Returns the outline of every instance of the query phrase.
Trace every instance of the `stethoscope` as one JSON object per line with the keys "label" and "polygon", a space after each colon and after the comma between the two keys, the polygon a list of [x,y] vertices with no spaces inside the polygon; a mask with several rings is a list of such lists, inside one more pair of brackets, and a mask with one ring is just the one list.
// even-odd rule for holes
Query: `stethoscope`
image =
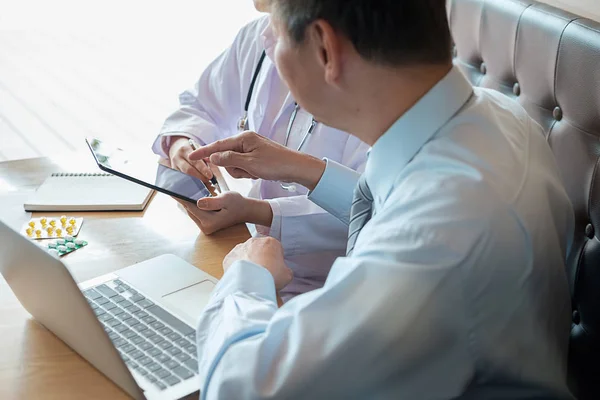
{"label": "stethoscope", "polygon": [[[244,112],[238,123],[238,128],[240,132],[249,130],[248,115],[249,105],[253,95],[255,85],[266,55],[266,51],[263,51],[253,75],[253,77],[248,91],[244,108]],[[300,107],[296,102],[286,132],[284,146],[287,147],[293,126]],[[309,137],[314,131],[318,123],[313,117],[311,123],[308,129],[297,148],[296,151],[300,152]],[[280,183],[282,189],[291,192],[297,191],[297,185]]]}

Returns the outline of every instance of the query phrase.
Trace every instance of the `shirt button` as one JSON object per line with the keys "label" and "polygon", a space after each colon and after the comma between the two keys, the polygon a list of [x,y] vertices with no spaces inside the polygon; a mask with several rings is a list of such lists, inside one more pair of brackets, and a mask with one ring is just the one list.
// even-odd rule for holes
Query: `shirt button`
{"label": "shirt button", "polygon": [[480,66],[480,72],[485,75],[487,72],[487,68],[485,64],[486,63],[482,63]]}
{"label": "shirt button", "polygon": [[557,106],[557,107],[554,108],[553,112],[553,116],[556,121],[560,121],[562,120],[563,114],[561,108]]}
{"label": "shirt button", "polygon": [[513,86],[513,94],[516,96],[520,96],[520,92],[521,92],[519,83],[515,83]]}
{"label": "shirt button", "polygon": [[585,234],[588,238],[589,239],[593,239],[595,236],[595,230],[592,224],[588,224],[585,229]]}

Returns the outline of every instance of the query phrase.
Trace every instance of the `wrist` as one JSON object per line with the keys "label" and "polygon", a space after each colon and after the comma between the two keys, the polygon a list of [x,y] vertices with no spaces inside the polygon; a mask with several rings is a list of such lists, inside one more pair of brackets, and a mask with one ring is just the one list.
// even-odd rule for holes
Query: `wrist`
{"label": "wrist", "polygon": [[290,163],[293,168],[291,174],[292,179],[290,181],[301,185],[312,191],[316,187],[324,172],[326,167],[326,162],[320,159],[304,153],[298,153],[294,155],[299,159],[295,162]]}
{"label": "wrist", "polygon": [[272,222],[273,218],[273,214],[271,206],[268,201],[255,199],[248,199],[249,204],[247,208],[248,214],[245,218],[247,222],[267,227],[271,227]]}
{"label": "wrist", "polygon": [[186,144],[189,140],[187,137],[183,136],[167,136],[163,138],[164,142],[163,149],[164,149],[166,154],[168,154],[170,159],[172,157],[171,153],[171,149],[175,148],[178,143],[183,142],[185,139]]}

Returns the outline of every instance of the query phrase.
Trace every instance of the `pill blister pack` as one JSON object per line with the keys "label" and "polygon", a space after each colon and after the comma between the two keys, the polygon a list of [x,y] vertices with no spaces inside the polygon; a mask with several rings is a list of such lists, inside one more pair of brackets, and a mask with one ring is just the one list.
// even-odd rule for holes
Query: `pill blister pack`
{"label": "pill blister pack", "polygon": [[83,223],[83,218],[68,217],[64,215],[58,218],[45,217],[33,218],[28,222],[24,224],[21,230],[21,234],[33,240],[50,239],[54,239],[69,236],[77,236]]}
{"label": "pill blister pack", "polygon": [[62,238],[45,242],[40,242],[38,245],[52,255],[56,257],[61,257],[65,255],[73,252],[79,249],[88,245],[88,242],[81,239],[76,239],[69,235]]}

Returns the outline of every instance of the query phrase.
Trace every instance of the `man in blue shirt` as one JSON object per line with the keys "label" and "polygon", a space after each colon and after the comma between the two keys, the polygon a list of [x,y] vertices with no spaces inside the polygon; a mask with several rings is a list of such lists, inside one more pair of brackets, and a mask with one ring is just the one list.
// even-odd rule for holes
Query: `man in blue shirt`
{"label": "man in blue shirt", "polygon": [[225,273],[201,317],[197,333],[202,397],[228,399],[287,398],[318,399],[507,399],[570,398],[566,384],[566,366],[571,307],[565,269],[573,228],[573,210],[560,180],[556,163],[539,127],[517,103],[497,92],[472,87],[451,62],[451,39],[443,0],[272,0],[277,40],[274,56],[279,70],[298,103],[323,123],[348,132],[372,146],[363,177],[341,165],[292,151],[250,132],[211,144],[189,156],[193,159],[209,158],[215,164],[227,167],[232,175],[292,182],[308,187],[310,199],[349,225],[347,256],[335,261],[324,287],[300,296],[278,309],[277,294],[291,279],[291,272],[284,264],[281,246],[273,239],[253,239],[235,248],[224,260]]}

